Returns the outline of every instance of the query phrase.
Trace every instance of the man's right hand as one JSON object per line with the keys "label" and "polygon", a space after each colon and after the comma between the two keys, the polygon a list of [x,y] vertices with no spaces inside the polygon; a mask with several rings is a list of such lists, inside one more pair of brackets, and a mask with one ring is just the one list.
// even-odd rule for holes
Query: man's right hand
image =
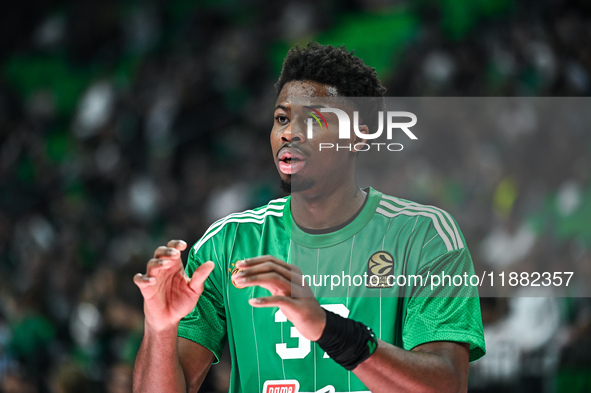
{"label": "man's right hand", "polygon": [[134,282],[139,288],[144,299],[145,326],[155,332],[179,328],[178,324],[181,319],[193,310],[204,288],[204,282],[214,268],[214,263],[210,261],[205,263],[195,270],[191,279],[186,275],[181,259],[181,251],[186,250],[187,244],[181,240],[170,240],[166,246],[158,247],[154,253],[154,257],[148,262],[146,274],[137,273],[134,277]]}

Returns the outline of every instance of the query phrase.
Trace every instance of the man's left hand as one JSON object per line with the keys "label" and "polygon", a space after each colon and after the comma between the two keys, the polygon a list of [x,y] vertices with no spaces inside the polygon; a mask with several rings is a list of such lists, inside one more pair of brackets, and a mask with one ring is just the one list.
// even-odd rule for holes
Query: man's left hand
{"label": "man's left hand", "polygon": [[322,335],[326,322],[326,314],[315,298],[307,284],[303,282],[301,270],[296,266],[291,265],[273,256],[265,255],[237,262],[236,267],[241,270],[232,278],[235,284],[240,287],[259,286],[271,291],[271,296],[250,299],[249,303],[254,307],[279,307],[284,314],[304,337],[312,341],[318,340]]}

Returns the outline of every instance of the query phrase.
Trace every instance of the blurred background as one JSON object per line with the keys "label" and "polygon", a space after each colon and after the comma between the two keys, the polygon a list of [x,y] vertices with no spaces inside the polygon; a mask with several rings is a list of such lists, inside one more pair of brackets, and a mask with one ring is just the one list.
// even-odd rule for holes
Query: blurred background
{"label": "blurred background", "polygon": [[[227,0],[213,1],[43,1],[37,0],[7,4],[0,16],[0,392],[10,393],[131,392],[131,368],[142,336],[143,318],[141,295],[131,280],[135,272],[142,272],[155,247],[174,237],[194,244],[212,221],[228,213],[258,206],[281,194],[268,143],[275,93],[273,86],[289,46],[312,41],[345,46],[376,68],[392,96],[589,96],[591,92],[591,4],[586,1],[447,0],[249,1]],[[523,124],[516,132],[479,133],[461,143],[442,135],[437,143],[429,143],[396,171],[399,197],[440,206],[456,216],[476,261],[520,272],[532,261],[543,257],[555,271],[562,265],[591,270],[591,132],[574,132],[566,123],[560,134],[542,134],[528,126],[528,112],[514,111]],[[482,298],[488,355],[471,366],[470,392],[591,392],[591,299],[546,297]],[[213,366],[202,392],[221,392],[227,389],[228,362]],[[466,152],[479,151],[468,160],[454,161],[446,145]],[[474,178],[487,179],[474,188]]]}

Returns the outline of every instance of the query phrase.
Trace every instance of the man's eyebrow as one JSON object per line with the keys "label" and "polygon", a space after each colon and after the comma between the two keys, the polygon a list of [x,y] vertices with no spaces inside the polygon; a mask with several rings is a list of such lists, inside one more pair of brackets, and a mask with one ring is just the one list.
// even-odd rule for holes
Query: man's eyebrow
{"label": "man's eyebrow", "polygon": [[326,108],[329,106],[322,104],[316,104],[312,105],[307,105],[306,107],[315,109],[322,108]]}
{"label": "man's eyebrow", "polygon": [[[314,104],[312,105],[308,105],[305,107],[310,108],[317,109],[322,108],[326,108],[329,106],[322,104]],[[284,110],[285,111],[290,111],[290,108],[280,104],[275,107],[275,110],[280,109]]]}

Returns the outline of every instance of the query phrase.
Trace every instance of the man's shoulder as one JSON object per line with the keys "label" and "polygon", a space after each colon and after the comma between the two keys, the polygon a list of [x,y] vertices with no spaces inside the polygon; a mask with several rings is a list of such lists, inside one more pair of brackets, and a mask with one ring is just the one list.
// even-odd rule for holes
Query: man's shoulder
{"label": "man's shoulder", "polygon": [[289,197],[282,197],[270,201],[265,205],[256,208],[245,210],[241,212],[232,213],[214,222],[205,232],[199,241],[193,247],[196,252],[199,248],[204,244],[214,237],[225,236],[229,232],[234,233],[237,227],[243,228],[257,229],[269,224],[269,222],[279,222],[276,220],[282,220],[286,203],[289,201]]}
{"label": "man's shoulder", "polygon": [[410,233],[417,234],[421,232],[431,232],[438,237],[444,246],[448,251],[464,248],[464,240],[458,225],[452,215],[445,210],[436,206],[420,203],[386,194],[382,194],[375,213],[390,218],[396,218],[398,228],[404,227]]}
{"label": "man's shoulder", "polygon": [[229,223],[247,220],[246,222],[252,222],[248,219],[259,219],[268,216],[272,216],[281,217],[286,204],[289,200],[289,196],[288,196],[270,200],[266,205],[260,206],[256,208],[246,210],[239,212],[232,213],[214,222],[210,227],[211,228]]}
{"label": "man's shoulder", "polygon": [[377,191],[376,194],[378,194],[380,198],[378,205],[379,213],[386,214],[397,214],[412,217],[420,216],[429,219],[432,215],[436,215],[438,217],[444,218],[448,221],[455,221],[449,212],[439,207],[433,205],[425,204],[383,193]]}

